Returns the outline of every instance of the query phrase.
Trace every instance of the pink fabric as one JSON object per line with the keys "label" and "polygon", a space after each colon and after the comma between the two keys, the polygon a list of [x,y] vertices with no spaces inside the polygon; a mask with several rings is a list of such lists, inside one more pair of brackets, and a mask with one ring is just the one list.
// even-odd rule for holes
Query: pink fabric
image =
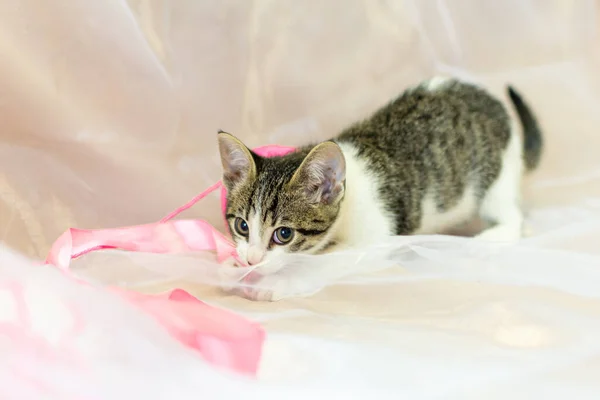
{"label": "pink fabric", "polygon": [[[230,312],[212,307],[200,301],[184,290],[178,289],[159,295],[149,295],[117,288],[110,288],[112,290],[153,316],[175,338],[185,345],[198,351],[208,361],[219,366],[228,367],[243,373],[255,374],[257,370],[265,334],[260,326]],[[231,257],[237,257],[234,246],[230,239],[219,232],[207,222],[200,220],[173,220],[177,215],[191,207],[212,192],[220,188],[222,212],[225,213],[226,199],[226,190],[221,182],[217,182],[184,205],[170,213],[159,222],[150,224],[110,229],[91,230],[69,229],[54,243],[45,262],[55,266],[72,278],[76,279],[69,270],[72,259],[82,256],[92,251],[109,248],[140,252],[161,253],[172,253],[198,251],[215,251],[219,262]],[[257,154],[266,157],[283,155],[295,150],[291,147],[271,145],[253,149]]]}
{"label": "pink fabric", "polygon": [[[0,322],[0,330],[10,341],[11,345],[18,349],[20,358],[11,361],[11,367],[9,374],[17,381],[22,380],[44,393],[56,393],[55,388],[31,372],[27,365],[27,359],[50,359],[58,365],[68,365],[75,366],[80,369],[86,368],[84,361],[73,351],[72,340],[84,331],[85,325],[82,317],[74,307],[69,307],[73,322],[72,327],[62,334],[56,343],[51,344],[43,337],[35,332],[32,325],[32,319],[25,295],[23,286],[17,282],[8,282],[0,286],[0,293],[7,294],[15,301],[16,309],[16,320],[12,322]],[[9,392],[3,392],[4,388],[0,388],[0,393],[9,395]]]}

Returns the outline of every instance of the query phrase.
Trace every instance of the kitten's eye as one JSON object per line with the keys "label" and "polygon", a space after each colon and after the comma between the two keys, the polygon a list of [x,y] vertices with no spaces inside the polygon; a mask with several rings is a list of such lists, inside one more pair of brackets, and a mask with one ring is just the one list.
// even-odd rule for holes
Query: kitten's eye
{"label": "kitten's eye", "polygon": [[249,230],[247,222],[241,218],[237,217],[235,221],[234,226],[237,233],[242,236],[247,237],[249,232]]}
{"label": "kitten's eye", "polygon": [[274,231],[273,237],[273,241],[277,244],[279,245],[283,245],[289,243],[292,239],[294,235],[294,231],[290,228],[286,227],[280,227]]}

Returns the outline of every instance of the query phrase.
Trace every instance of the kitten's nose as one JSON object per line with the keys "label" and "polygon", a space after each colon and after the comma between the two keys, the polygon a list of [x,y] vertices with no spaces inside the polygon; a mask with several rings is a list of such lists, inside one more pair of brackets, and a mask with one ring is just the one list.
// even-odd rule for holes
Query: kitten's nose
{"label": "kitten's nose", "polygon": [[265,251],[259,248],[255,247],[251,247],[248,251],[247,256],[247,262],[250,266],[255,265],[259,263],[263,260],[265,253]]}

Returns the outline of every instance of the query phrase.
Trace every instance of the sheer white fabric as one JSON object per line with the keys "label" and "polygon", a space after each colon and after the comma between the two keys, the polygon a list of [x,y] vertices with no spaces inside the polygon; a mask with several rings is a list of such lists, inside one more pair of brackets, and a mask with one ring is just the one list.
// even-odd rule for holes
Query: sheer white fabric
{"label": "sheer white fabric", "polygon": [[[515,85],[537,112],[547,138],[541,169],[524,182],[529,236],[515,247],[478,245],[466,239],[426,237],[395,239],[376,248],[323,257],[299,257],[288,260],[292,291],[312,296],[290,298],[277,303],[259,303],[228,295],[211,286],[215,264],[206,257],[133,254],[109,252],[91,254],[74,263],[78,273],[98,282],[156,292],[181,286],[205,301],[232,309],[265,324],[269,334],[259,381],[251,382],[206,367],[139,314],[107,294],[77,289],[58,275],[35,267],[7,250],[0,250],[0,282],[17,279],[32,286],[33,319],[58,315],[46,299],[68,296],[88,301],[96,319],[95,337],[79,350],[98,378],[93,381],[83,370],[53,367],[29,353],[27,373],[52,379],[54,383],[99,398],[212,398],[367,398],[527,399],[596,398],[600,390],[600,290],[600,135],[600,40],[598,33],[599,2],[591,0],[419,1],[358,1],[64,0],[0,0],[0,237],[11,249],[34,260],[44,258],[54,240],[67,228],[108,228],[156,221],[220,178],[215,137],[218,128],[234,133],[252,146],[268,144],[296,145],[330,137],[347,124],[367,114],[411,84],[436,74],[450,74],[479,82],[503,98],[506,82]],[[217,196],[185,212],[184,218],[203,218],[221,227]],[[11,376],[2,372],[1,390],[47,399],[51,396]],[[0,370],[8,371],[24,350],[2,337]],[[302,281],[302,268],[341,267],[325,281]],[[11,303],[0,299],[0,318],[11,318]],[[110,329],[117,321],[128,321],[129,332]],[[40,324],[40,334],[53,335],[56,325]]]}

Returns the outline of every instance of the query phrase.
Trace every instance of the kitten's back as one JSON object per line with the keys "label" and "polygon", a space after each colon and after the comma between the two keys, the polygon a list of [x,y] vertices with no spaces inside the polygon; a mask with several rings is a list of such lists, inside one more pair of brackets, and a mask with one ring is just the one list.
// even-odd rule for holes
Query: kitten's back
{"label": "kitten's back", "polygon": [[[501,171],[504,151],[508,146],[511,135],[511,121],[502,103],[477,86],[453,80],[435,79],[407,91],[366,119],[346,129],[335,140],[342,146],[350,146],[355,149],[356,156],[364,160],[370,173],[378,182],[378,193],[386,211],[394,217],[393,234],[408,234],[418,232],[423,222],[424,213],[437,213],[438,218],[444,214],[449,219],[447,224],[452,224],[474,210]],[[432,210],[425,210],[427,202]]]}

